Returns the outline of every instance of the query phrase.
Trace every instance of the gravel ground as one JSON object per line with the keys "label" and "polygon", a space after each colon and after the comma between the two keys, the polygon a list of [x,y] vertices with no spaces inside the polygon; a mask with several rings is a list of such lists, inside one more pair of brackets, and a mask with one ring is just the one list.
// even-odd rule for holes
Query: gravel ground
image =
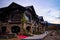
{"label": "gravel ground", "polygon": [[47,36],[44,40],[60,40],[60,35],[59,37],[58,31],[54,31],[54,32]]}

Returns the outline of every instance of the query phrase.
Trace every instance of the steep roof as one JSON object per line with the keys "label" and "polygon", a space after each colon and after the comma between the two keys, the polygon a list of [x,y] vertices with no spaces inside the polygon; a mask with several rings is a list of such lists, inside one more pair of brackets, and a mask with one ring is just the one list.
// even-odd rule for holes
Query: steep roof
{"label": "steep roof", "polygon": [[26,9],[26,8],[14,2],[13,2],[7,7],[11,10],[16,10],[17,9],[21,11],[25,11]]}
{"label": "steep roof", "polygon": [[27,6],[26,8],[30,13],[31,11],[32,19],[34,20],[38,20],[38,17],[35,11],[33,6]]}
{"label": "steep roof", "polygon": [[25,7],[22,6],[14,2],[13,2],[7,7],[10,8],[17,8],[21,10],[26,10]]}
{"label": "steep roof", "polygon": [[12,2],[8,7],[0,8],[0,12],[3,11],[3,12],[7,12],[17,9],[24,11],[26,10],[26,8],[14,2]]}
{"label": "steep roof", "polygon": [[30,13],[34,16],[37,16],[33,6],[27,6],[26,9],[30,11],[31,12],[33,13]]}
{"label": "steep roof", "polygon": [[12,2],[8,7],[0,8],[0,12],[3,11],[4,12],[8,12],[13,10],[18,9],[23,11],[28,10],[31,12],[32,16],[37,16],[33,6],[30,6],[24,7],[14,2]]}

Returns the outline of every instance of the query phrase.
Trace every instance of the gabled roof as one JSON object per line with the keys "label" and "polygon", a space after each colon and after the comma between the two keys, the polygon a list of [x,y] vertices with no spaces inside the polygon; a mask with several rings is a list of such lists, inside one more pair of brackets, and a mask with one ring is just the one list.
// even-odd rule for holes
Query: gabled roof
{"label": "gabled roof", "polygon": [[36,16],[36,13],[33,6],[27,6],[26,9],[30,11],[31,12],[33,13],[30,13],[34,16]]}
{"label": "gabled roof", "polygon": [[17,9],[24,11],[26,10],[26,8],[14,2],[12,2],[8,7],[0,8],[0,11],[5,11],[3,12],[10,11]]}
{"label": "gabled roof", "polygon": [[18,9],[24,11],[26,10],[26,8],[14,2],[12,2],[8,7],[8,8],[13,9]]}
{"label": "gabled roof", "polygon": [[30,13],[31,11],[31,13],[33,20],[38,20],[38,17],[35,11],[33,6],[27,6],[26,8]]}
{"label": "gabled roof", "polygon": [[29,10],[31,12],[32,16],[36,16],[35,10],[34,10],[33,6],[30,6],[24,7],[14,2],[12,2],[8,7],[0,8],[0,11],[7,12],[17,9],[22,10],[22,11]]}
{"label": "gabled roof", "polygon": [[[13,2],[7,7],[17,7],[18,6],[19,8],[20,5],[14,2]],[[21,7],[22,7],[22,6],[21,5]]]}
{"label": "gabled roof", "polygon": [[24,9],[26,8],[14,2],[12,2],[8,7],[13,8],[17,8]]}
{"label": "gabled roof", "polygon": [[31,12],[32,16],[36,16],[36,14],[33,6],[30,6],[24,7],[14,2],[12,2],[8,7],[0,8],[0,12],[1,11],[7,12],[8,10],[8,12],[13,10],[18,9],[23,11],[28,10]]}

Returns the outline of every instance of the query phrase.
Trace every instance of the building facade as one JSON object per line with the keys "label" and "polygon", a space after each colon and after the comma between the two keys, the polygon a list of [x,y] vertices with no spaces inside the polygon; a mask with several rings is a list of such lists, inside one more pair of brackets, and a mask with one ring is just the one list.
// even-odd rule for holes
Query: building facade
{"label": "building facade", "polygon": [[33,33],[39,31],[40,33],[43,29],[44,31],[44,27],[45,25],[44,24],[46,23],[42,24],[43,21],[44,23],[43,17],[41,17],[41,19],[37,16],[33,7],[34,6],[30,6],[24,7],[13,2],[14,3],[11,3],[8,7],[0,8],[0,31],[1,29],[0,33],[7,33],[5,32],[10,33],[23,34],[28,33],[35,34]]}

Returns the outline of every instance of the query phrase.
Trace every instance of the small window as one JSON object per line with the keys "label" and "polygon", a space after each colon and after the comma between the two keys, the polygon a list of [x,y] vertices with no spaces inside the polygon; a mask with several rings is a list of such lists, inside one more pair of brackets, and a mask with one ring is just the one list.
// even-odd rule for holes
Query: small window
{"label": "small window", "polygon": [[12,26],[11,28],[11,32],[14,33],[18,34],[19,31],[20,33],[20,27],[18,26]]}
{"label": "small window", "polygon": [[6,33],[6,26],[2,26],[1,29],[2,33]]}

